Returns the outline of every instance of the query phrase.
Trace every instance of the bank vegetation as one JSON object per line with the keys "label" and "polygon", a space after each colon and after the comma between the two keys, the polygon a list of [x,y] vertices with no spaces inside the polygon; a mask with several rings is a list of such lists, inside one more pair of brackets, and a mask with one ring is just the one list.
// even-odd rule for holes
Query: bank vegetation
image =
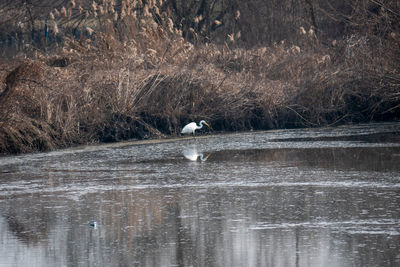
{"label": "bank vegetation", "polygon": [[400,1],[328,1],[316,0],[294,1],[240,1],[206,0],[197,1],[127,0],[18,1],[5,0],[0,6],[0,153],[20,153],[50,150],[81,144],[116,141],[129,139],[160,138],[179,135],[183,124],[204,119],[211,123],[213,131],[234,131],[300,127],[309,127],[400,119]]}

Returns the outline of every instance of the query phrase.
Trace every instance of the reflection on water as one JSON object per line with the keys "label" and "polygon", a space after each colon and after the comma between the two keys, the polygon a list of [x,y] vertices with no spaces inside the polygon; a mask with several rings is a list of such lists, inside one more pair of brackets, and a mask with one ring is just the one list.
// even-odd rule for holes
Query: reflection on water
{"label": "reflection on water", "polygon": [[[365,126],[247,133],[203,138],[146,143],[128,143],[116,146],[102,146],[4,158],[0,158],[0,266],[17,266],[258,266],[400,266],[400,149],[399,136],[400,124],[374,124]],[[97,229],[89,224],[97,221]]]}
{"label": "reflection on water", "polygon": [[185,147],[183,151],[183,154],[185,158],[191,161],[197,161],[198,159],[201,161],[206,161],[211,154],[210,153],[205,156],[204,155],[204,154],[200,152],[199,153],[196,145],[190,145],[192,146]]}

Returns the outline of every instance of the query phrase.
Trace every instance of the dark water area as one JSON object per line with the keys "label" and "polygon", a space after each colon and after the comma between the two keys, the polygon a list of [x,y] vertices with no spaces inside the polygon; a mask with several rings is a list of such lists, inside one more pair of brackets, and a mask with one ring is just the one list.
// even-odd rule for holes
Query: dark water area
{"label": "dark water area", "polygon": [[382,123],[328,128],[285,130],[217,135],[142,142],[129,142],[110,145],[91,146],[53,152],[0,158],[0,266],[400,266],[400,123]]}

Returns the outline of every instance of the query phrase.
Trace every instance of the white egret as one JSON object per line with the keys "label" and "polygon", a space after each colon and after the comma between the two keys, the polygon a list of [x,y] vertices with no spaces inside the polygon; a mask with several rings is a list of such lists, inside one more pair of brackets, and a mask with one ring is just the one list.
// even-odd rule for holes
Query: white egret
{"label": "white egret", "polygon": [[203,127],[203,123],[204,124],[210,128],[210,127],[205,120],[201,120],[198,127],[195,122],[192,122],[183,127],[182,131],[180,132],[183,134],[191,134],[195,135],[195,130],[200,129]]}

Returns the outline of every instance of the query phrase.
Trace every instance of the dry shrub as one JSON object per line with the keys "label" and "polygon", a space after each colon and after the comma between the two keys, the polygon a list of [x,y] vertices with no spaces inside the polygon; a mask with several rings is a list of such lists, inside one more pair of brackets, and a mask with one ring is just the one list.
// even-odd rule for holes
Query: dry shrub
{"label": "dry shrub", "polygon": [[400,67],[393,62],[399,62],[400,58],[399,42],[394,46],[388,42],[377,42],[373,36],[351,36],[350,39],[345,39],[340,47],[330,50],[328,61],[322,57],[314,65],[320,67],[311,75],[305,76],[300,84],[301,90],[290,107],[303,116],[305,125],[310,126],[349,122],[366,122],[377,120],[399,118],[399,103],[400,75]]}
{"label": "dry shrub", "polygon": [[53,131],[42,121],[47,109],[42,105],[46,102],[47,88],[42,86],[38,86],[42,81],[45,74],[45,66],[38,62],[27,61],[23,63],[8,74],[5,79],[6,87],[0,95],[0,104],[1,108],[0,117],[0,135],[2,140],[1,145],[1,150],[7,152],[25,152],[38,149],[51,149],[57,147],[52,141],[52,135]]}

